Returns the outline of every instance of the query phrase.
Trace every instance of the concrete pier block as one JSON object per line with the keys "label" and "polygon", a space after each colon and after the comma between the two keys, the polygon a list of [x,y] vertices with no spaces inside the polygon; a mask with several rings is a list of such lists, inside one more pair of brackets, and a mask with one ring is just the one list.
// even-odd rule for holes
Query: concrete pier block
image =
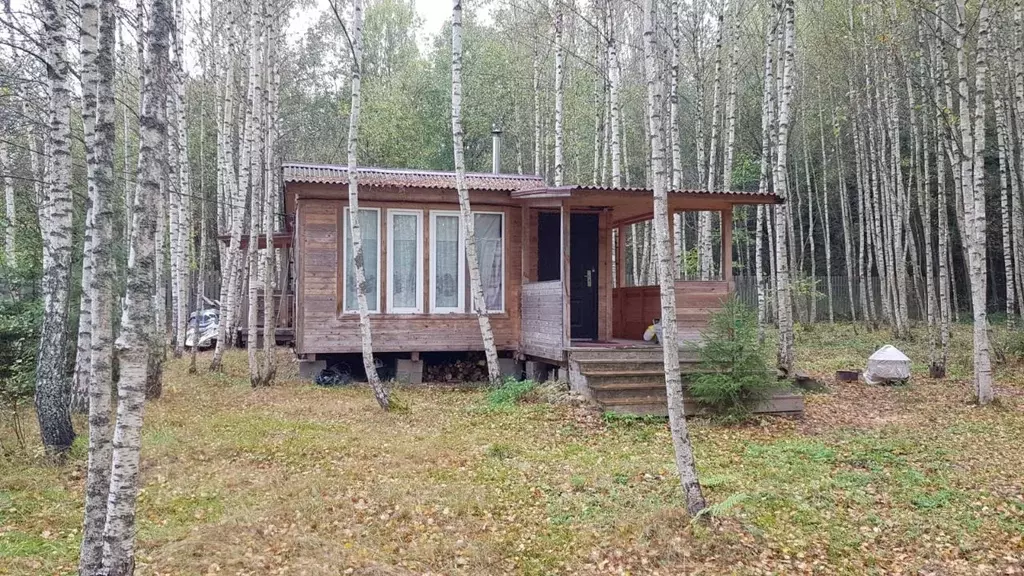
{"label": "concrete pier block", "polygon": [[538,383],[542,383],[547,381],[550,367],[547,363],[536,361],[525,361],[525,377]]}
{"label": "concrete pier block", "polygon": [[424,364],[422,360],[402,359],[397,360],[395,379],[399,382],[405,384],[423,384],[423,372]]}
{"label": "concrete pier block", "polygon": [[499,358],[499,366],[502,377],[510,377],[519,380],[524,377],[524,367],[522,362],[512,358]]}

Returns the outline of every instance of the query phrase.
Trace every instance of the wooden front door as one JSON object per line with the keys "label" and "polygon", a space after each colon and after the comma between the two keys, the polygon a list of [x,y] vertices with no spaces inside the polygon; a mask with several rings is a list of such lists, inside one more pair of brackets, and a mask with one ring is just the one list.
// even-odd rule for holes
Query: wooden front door
{"label": "wooden front door", "polygon": [[599,245],[599,215],[590,213],[571,213],[570,218],[570,333],[571,339],[581,339],[598,340],[598,281]]}

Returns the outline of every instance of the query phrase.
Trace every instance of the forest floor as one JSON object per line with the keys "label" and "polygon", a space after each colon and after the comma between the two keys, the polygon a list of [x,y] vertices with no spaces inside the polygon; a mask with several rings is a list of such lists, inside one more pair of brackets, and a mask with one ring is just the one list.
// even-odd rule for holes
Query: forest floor
{"label": "forest floor", "polygon": [[[934,381],[923,377],[927,357],[923,334],[899,346],[915,359],[915,378],[903,388],[829,382],[829,392],[808,396],[803,420],[765,419],[741,427],[694,419],[691,428],[702,484],[716,513],[709,523],[692,524],[685,514],[665,420],[608,418],[583,407],[539,402],[495,406],[483,391],[399,388],[402,412],[381,413],[366,388],[324,389],[298,380],[290,353],[284,351],[281,384],[256,391],[247,386],[244,352],[230,354],[225,375],[188,376],[186,360],[168,362],[164,397],[146,407],[138,515],[138,574],[623,574],[1022,574],[1024,563],[1024,364],[1009,362],[998,365],[998,402],[982,409],[972,404],[965,362],[970,356],[970,329],[956,329],[950,380]],[[9,453],[0,459],[0,574],[69,574],[74,571],[80,534],[86,455],[81,437],[67,467],[48,467],[36,450],[10,450],[14,440],[6,421],[0,427],[0,443]],[[818,326],[797,334],[799,365],[822,377],[839,368],[859,367],[887,337],[850,326]],[[29,444],[36,443],[32,414],[26,414]]]}

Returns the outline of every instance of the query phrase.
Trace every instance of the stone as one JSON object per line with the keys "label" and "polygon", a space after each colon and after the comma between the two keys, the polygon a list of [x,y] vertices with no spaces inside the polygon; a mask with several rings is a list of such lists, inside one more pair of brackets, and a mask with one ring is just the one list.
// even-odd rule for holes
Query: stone
{"label": "stone", "polygon": [[424,364],[422,360],[398,359],[397,361],[395,377],[396,381],[405,384],[423,384],[423,370]]}

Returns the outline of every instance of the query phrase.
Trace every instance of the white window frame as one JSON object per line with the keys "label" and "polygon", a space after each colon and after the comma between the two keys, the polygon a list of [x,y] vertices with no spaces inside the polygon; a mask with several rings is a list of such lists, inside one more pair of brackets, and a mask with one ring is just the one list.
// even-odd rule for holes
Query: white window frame
{"label": "white window frame", "polygon": [[[488,309],[486,313],[502,314],[506,312],[506,296],[507,292],[506,277],[506,267],[507,263],[506,250],[506,240],[507,234],[505,213],[500,211],[473,211],[474,219],[474,230],[476,229],[475,224],[475,215],[498,215],[500,218],[501,242],[501,286],[502,294],[501,301],[502,305],[500,309]],[[468,258],[466,264],[468,268]]]}
{"label": "white window frame", "polygon": [[[410,209],[387,209],[388,234],[387,247],[387,275],[388,281],[387,308],[389,313],[400,314],[420,314],[423,310],[423,211]],[[394,252],[394,216],[415,216],[417,221],[416,276],[417,280],[416,301],[416,307],[394,307],[394,288],[395,284],[393,275],[394,269],[393,260]]]}
{"label": "white window frame", "polygon": [[[377,241],[376,262],[377,266],[376,283],[376,296],[375,307],[368,310],[372,314],[379,314],[381,309],[381,280],[382,276],[381,259],[381,237],[382,232],[381,221],[381,209],[376,207],[360,207],[358,211],[372,211],[376,213],[377,221]],[[352,309],[347,309],[347,266],[348,256],[347,249],[350,227],[345,225],[344,215],[350,215],[351,211],[349,207],[345,205],[342,221],[343,230],[342,239],[342,259],[343,267],[341,280],[342,284],[342,307],[344,315],[358,313],[358,308]]]}
{"label": "white window frame", "polygon": [[[465,241],[461,226],[461,213],[457,211],[437,211],[431,210],[430,216],[430,313],[443,314],[463,313],[465,309],[465,280],[466,272]],[[438,217],[455,217],[459,220],[458,233],[458,259],[459,265],[457,271],[458,306],[454,307],[440,307],[436,305],[437,299],[436,291],[437,287],[436,276],[436,267],[437,259],[436,254],[437,226],[436,222]]]}

